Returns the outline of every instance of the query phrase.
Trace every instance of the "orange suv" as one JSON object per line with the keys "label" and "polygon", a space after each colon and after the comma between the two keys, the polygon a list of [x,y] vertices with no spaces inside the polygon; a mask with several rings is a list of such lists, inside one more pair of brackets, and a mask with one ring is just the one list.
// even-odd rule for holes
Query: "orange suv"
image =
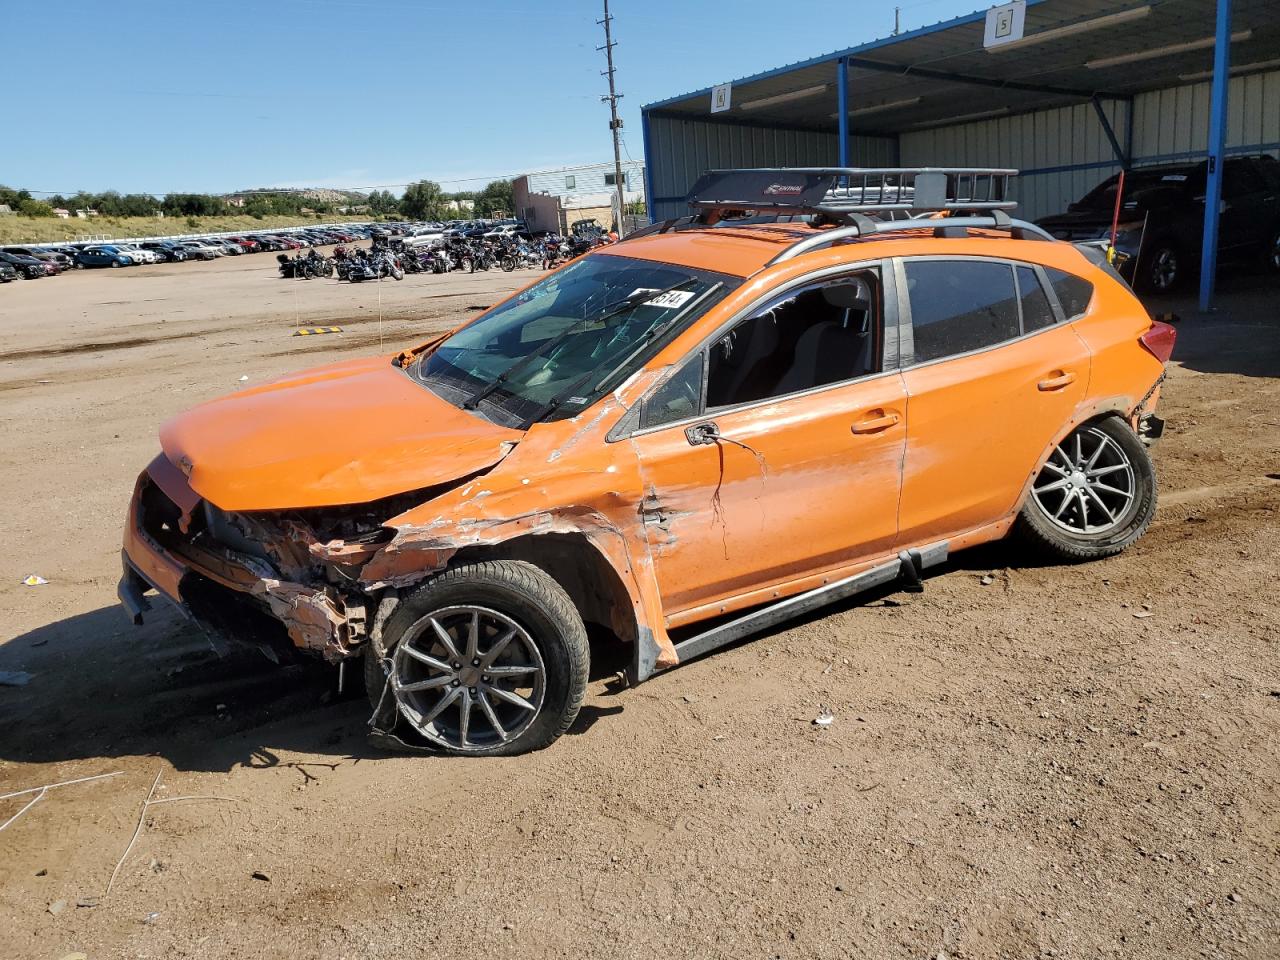
{"label": "orange suv", "polygon": [[714,171],[694,186],[691,216],[652,227],[574,260],[450,333],[400,354],[336,363],[204,404],[163,426],[160,453],[139,478],[126,523],[121,601],[139,623],[155,588],[217,637],[249,642],[276,660],[304,650],[338,662],[362,656],[376,730],[455,754],[509,754],[546,746],[572,725],[586,691],[589,623],[627,650],[633,683],[830,601],[896,581],[911,590],[953,551],[1016,533],[1034,550],[1068,561],[1115,555],[1143,535],[1156,507],[1156,479],[1144,445],[1161,432],[1154,410],[1175,335],[1150,316],[1097,250],[1075,248],[1007,215],[1010,170],[798,170]]}

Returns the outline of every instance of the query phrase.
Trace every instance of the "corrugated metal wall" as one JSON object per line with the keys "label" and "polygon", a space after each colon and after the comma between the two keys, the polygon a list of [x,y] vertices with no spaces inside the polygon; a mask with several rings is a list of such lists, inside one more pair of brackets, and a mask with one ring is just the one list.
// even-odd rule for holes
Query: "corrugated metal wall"
{"label": "corrugated metal wall", "polygon": [[[1119,170],[1094,110],[1088,104],[901,135],[901,154],[903,165],[1008,165],[1024,171],[1015,183],[1020,216],[1029,220],[1059,212],[1093,186]],[[1134,100],[1133,151],[1136,164],[1187,159],[1202,155],[1207,148],[1210,82],[1205,81],[1138,95]],[[1268,152],[1280,156],[1280,70],[1230,80],[1227,145],[1233,152]],[[1119,139],[1124,143],[1127,105],[1108,101],[1103,104]]]}
{"label": "corrugated metal wall", "polygon": [[[688,208],[683,199],[697,178],[708,169],[730,167],[797,166],[834,165],[837,160],[837,136],[833,134],[771,129],[655,116],[649,118],[649,155],[646,159],[652,172],[651,215],[658,220],[687,215]],[[893,138],[851,138],[850,163],[861,166],[884,166],[894,163],[896,145]]]}
{"label": "corrugated metal wall", "polygon": [[[1141,95],[1135,99],[1135,155],[1140,159],[1175,158],[1204,153],[1207,149],[1207,133],[1210,108],[1210,82],[1205,81]],[[1273,153],[1280,151],[1280,70],[1231,79],[1228,94],[1227,147]]]}
{"label": "corrugated metal wall", "polygon": [[[901,157],[905,166],[1009,166],[1023,171],[1012,185],[1021,218],[1033,219],[1063,210],[1067,204],[1120,168],[1092,105],[1081,105],[910,133],[901,135]],[[1124,143],[1128,105],[1122,102],[1105,101],[1103,105],[1116,135]]]}
{"label": "corrugated metal wall", "polygon": [[[900,135],[900,161],[903,165],[1012,166],[1024,171],[1015,183],[1020,216],[1028,220],[1056,213],[1120,168],[1091,104],[1073,106]],[[653,213],[659,219],[687,213],[681,198],[703,170],[717,167],[835,164],[836,135],[734,126],[651,116],[649,144],[654,196]],[[1192,158],[1206,151],[1210,84],[1208,80],[1140,95],[1133,102],[1133,150],[1136,163]],[[1280,70],[1230,80],[1227,146],[1235,152],[1268,152],[1280,156],[1280,74]],[[853,165],[890,165],[896,161],[893,138],[855,138],[851,155]],[[1106,100],[1103,106],[1122,145],[1125,141],[1128,105]]]}
{"label": "corrugated metal wall", "polygon": [[[613,185],[606,182],[606,176],[612,177],[615,172],[614,164],[610,162],[590,165],[582,165],[528,173],[528,188],[530,193],[542,193],[568,198],[606,193],[614,189]],[[644,164],[640,161],[623,161],[622,166],[624,173],[626,192],[643,192],[643,176]],[[567,186],[572,177],[573,187]]]}

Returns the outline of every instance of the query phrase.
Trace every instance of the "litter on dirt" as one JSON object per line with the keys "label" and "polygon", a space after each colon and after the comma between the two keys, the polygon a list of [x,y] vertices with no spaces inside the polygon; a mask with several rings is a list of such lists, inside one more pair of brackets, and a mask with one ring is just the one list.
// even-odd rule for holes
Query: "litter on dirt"
{"label": "litter on dirt", "polygon": [[47,909],[50,914],[56,916],[65,910],[67,906],[67,901],[60,899],[49,904]]}
{"label": "litter on dirt", "polygon": [[821,727],[829,727],[834,721],[834,715],[827,709],[823,709],[812,722],[813,725]]}
{"label": "litter on dirt", "polygon": [[266,882],[270,882],[270,877],[265,873],[261,871],[255,871],[250,875],[253,879]]}
{"label": "litter on dirt", "polygon": [[32,574],[23,579],[22,583],[27,586],[37,586],[46,584],[50,581],[36,574]]}
{"label": "litter on dirt", "polygon": [[1148,611],[1136,611],[1133,613],[1133,617],[1139,619],[1144,619],[1153,616],[1152,612]]}

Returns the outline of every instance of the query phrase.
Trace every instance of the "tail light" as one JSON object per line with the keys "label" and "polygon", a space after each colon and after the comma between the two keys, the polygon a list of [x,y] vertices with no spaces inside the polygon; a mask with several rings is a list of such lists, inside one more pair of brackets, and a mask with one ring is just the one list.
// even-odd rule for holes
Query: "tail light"
{"label": "tail light", "polygon": [[1143,347],[1162,363],[1167,363],[1170,359],[1174,348],[1176,337],[1176,330],[1171,324],[1156,320],[1148,330],[1139,337],[1139,341]]}

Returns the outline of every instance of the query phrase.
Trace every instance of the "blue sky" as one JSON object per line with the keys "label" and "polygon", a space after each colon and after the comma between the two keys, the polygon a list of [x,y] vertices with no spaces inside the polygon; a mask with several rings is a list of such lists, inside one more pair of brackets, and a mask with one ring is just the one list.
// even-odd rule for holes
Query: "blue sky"
{"label": "blue sky", "polygon": [[[11,108],[0,136],[0,183],[35,191],[222,192],[257,186],[390,187],[428,177],[453,190],[481,188],[487,179],[545,167],[611,159],[602,53],[599,0],[219,0],[210,3],[181,0],[60,0],[5,5],[5,76],[37,80]],[[641,159],[640,105],[889,34],[893,26],[893,3],[798,0],[610,0],[615,20],[616,60],[628,155]],[[976,0],[902,0],[902,28],[908,30],[973,11]]]}

